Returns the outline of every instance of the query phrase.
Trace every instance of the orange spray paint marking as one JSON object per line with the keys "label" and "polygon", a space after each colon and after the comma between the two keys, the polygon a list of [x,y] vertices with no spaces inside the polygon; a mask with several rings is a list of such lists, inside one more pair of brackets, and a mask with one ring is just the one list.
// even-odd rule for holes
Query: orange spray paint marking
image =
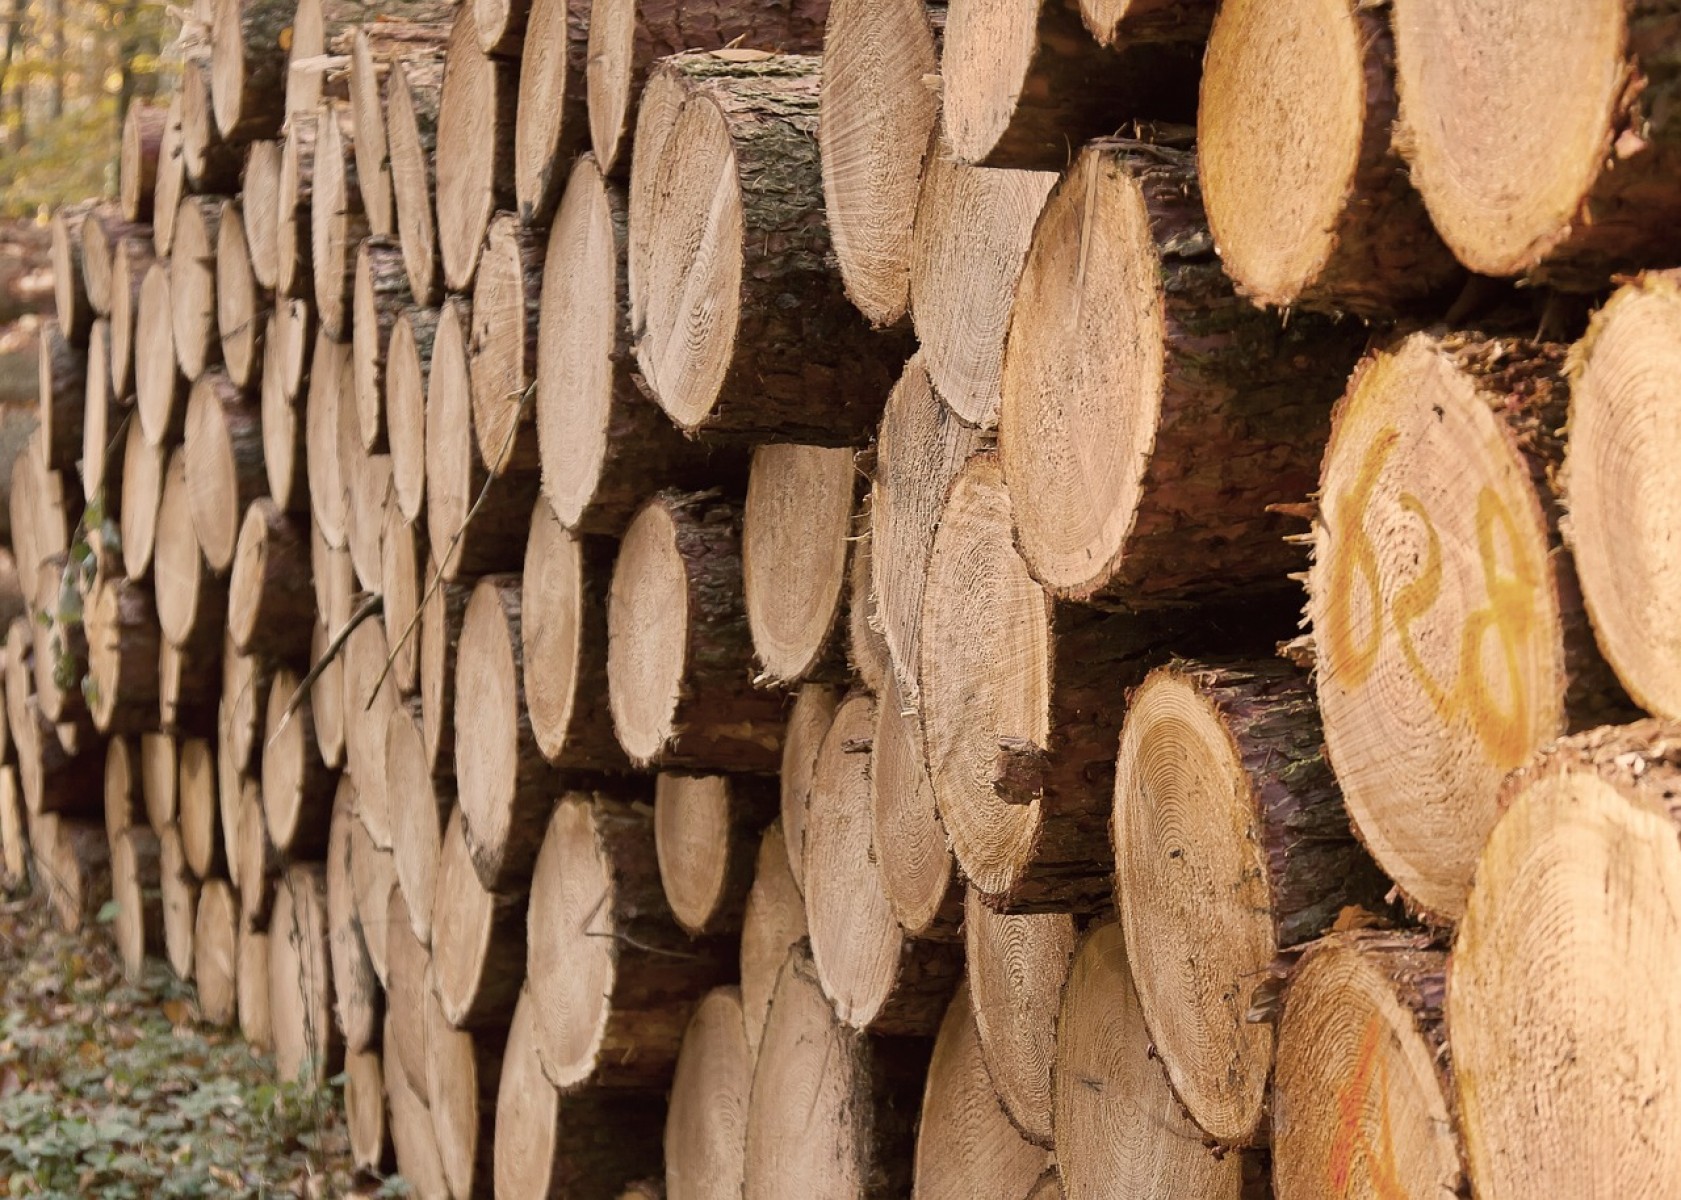
{"label": "orange spray paint marking", "polygon": [[[1364,1161],[1371,1194],[1381,1200],[1409,1200],[1396,1168],[1388,1102],[1389,1078],[1387,1061],[1380,1056],[1385,1031],[1378,1015],[1370,1016],[1362,1033],[1353,1071],[1337,1093],[1337,1123],[1327,1163],[1327,1179],[1332,1197],[1348,1195],[1357,1163]],[[1379,1118],[1375,1144],[1366,1127],[1367,1097],[1372,1097]]]}

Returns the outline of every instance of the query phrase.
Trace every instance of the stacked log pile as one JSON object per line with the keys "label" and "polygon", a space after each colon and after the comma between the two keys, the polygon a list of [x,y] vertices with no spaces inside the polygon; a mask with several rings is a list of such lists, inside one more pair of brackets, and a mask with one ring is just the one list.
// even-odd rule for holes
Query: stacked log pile
{"label": "stacked log pile", "polygon": [[1674,22],[1648,0],[1597,0],[1572,28],[1511,20],[1499,0],[952,0],[406,1],[358,24],[323,0],[217,0],[168,109],[133,108],[124,131],[119,201],[56,216],[57,316],[41,336],[39,427],[13,474],[0,805],[0,882],[36,881],[70,925],[112,900],[125,963],[160,955],[198,987],[200,1013],[272,1051],[283,1078],[342,1083],[357,1164],[434,1197],[1334,1197],[1681,1197],[1681,837],[1681,654],[1674,583],[1681,470],[1668,441],[1681,348]]}

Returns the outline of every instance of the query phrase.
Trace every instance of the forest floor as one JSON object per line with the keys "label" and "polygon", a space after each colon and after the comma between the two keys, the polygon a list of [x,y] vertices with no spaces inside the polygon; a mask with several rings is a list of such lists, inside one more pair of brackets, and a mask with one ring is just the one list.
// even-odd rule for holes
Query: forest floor
{"label": "forest floor", "polygon": [[125,981],[107,926],[96,922],[75,936],[59,930],[39,897],[9,900],[0,895],[0,1197],[86,1198],[297,1197],[301,1200],[401,1194],[401,1186],[354,1184],[338,1086],[320,1092],[275,1084],[272,1060],[253,1054],[236,1032],[211,1029],[197,1017],[191,988],[176,981],[164,965],[150,961],[140,981]]}

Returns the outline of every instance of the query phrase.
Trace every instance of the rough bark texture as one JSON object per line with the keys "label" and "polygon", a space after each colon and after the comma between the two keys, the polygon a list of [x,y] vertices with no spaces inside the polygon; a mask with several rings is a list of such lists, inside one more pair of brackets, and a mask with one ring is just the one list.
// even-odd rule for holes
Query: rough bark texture
{"label": "rough bark texture", "polygon": [[214,113],[221,136],[234,144],[275,136],[285,115],[287,50],[292,38],[291,27],[297,6],[291,0],[221,0],[213,5],[211,76]]}

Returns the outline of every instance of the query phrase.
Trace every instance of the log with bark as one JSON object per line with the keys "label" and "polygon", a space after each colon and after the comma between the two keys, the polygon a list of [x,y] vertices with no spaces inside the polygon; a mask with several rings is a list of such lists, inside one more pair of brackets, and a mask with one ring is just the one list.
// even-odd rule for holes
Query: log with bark
{"label": "log with bark", "polygon": [[196,193],[228,193],[237,189],[243,160],[243,145],[224,138],[218,127],[212,92],[212,65],[202,58],[192,57],[184,62],[176,94],[180,101],[181,121],[180,152],[188,189]]}
{"label": "log with bark", "polygon": [[383,598],[382,618],[393,683],[399,695],[410,701],[417,695],[419,684],[419,605],[432,576],[424,574],[424,532],[405,520],[392,502],[387,500],[380,540],[380,580]]}
{"label": "log with bark", "polygon": [[325,761],[318,743],[311,695],[298,696],[295,709],[286,712],[298,691],[299,677],[286,667],[274,672],[266,709],[262,761],[262,801],[268,837],[277,850],[300,860],[324,852],[336,782],[334,773]]}
{"label": "log with bark", "polygon": [[45,813],[30,820],[29,842],[32,864],[59,927],[74,935],[91,926],[112,896],[108,844],[100,823]]}
{"label": "log with bark", "polygon": [[880,872],[881,886],[895,918],[909,937],[949,940],[958,936],[961,925],[963,889],[937,810],[937,801],[925,754],[919,715],[904,702],[896,682],[890,678],[877,703],[877,717],[870,748],[869,779],[872,832],[871,851]]}
{"label": "log with bark", "polygon": [[112,877],[112,897],[117,905],[112,930],[126,978],[132,982],[141,979],[147,955],[154,955],[162,947],[164,931],[162,895],[159,870],[159,837],[148,827],[135,825],[121,831],[110,839],[110,861]]}
{"label": "log with bark", "polygon": [[753,1071],[753,1057],[745,1035],[740,989],[733,986],[715,988],[700,1001],[684,1033],[674,1074],[664,1132],[665,1179],[671,1200],[713,1195],[736,1196],[741,1192],[745,1167],[746,1122]]}
{"label": "log with bark", "polygon": [[328,545],[337,551],[347,547],[350,481],[345,478],[342,435],[345,418],[340,406],[354,400],[349,381],[352,371],[352,349],[349,344],[334,342],[323,329],[317,330],[309,375],[309,387],[304,414],[305,465],[312,522]]}
{"label": "log with bark", "polygon": [[95,201],[86,201],[57,209],[50,217],[50,253],[56,319],[64,337],[75,346],[84,346],[96,312],[90,301],[85,280],[82,229],[95,207]]}
{"label": "log with bark", "polygon": [[98,504],[114,517],[120,505],[122,455],[113,455],[112,431],[120,433],[126,415],[113,396],[111,383],[110,342],[110,322],[102,317],[95,322],[90,334],[81,431],[81,446],[77,467],[84,502]]}
{"label": "log with bark", "polygon": [[189,870],[202,881],[226,874],[228,866],[219,827],[218,784],[213,744],[208,738],[188,737],[179,742],[178,824],[184,860]]}
{"label": "log with bark", "polygon": [[949,998],[963,973],[963,952],[951,941],[909,939],[895,917],[875,861],[870,795],[870,745],[876,729],[876,703],[865,694],[855,694],[840,704],[821,745],[813,773],[806,815],[803,886],[812,957],[823,989],[842,1023],[860,1030],[886,1034],[926,1036],[938,1029]]}
{"label": "log with bark", "polygon": [[[525,0],[476,0],[476,7],[518,12],[524,35],[520,59],[514,149],[514,192],[519,219],[527,225],[547,227],[559,202],[570,164],[585,147],[589,134],[585,76],[589,61],[592,0],[530,0],[528,21]],[[480,19],[481,45],[486,45],[484,20]]]}
{"label": "log with bark", "polygon": [[477,44],[473,5],[458,7],[446,51],[435,126],[436,230],[444,283],[453,292],[466,292],[471,288],[492,214],[512,207],[514,202],[516,109],[518,101],[518,69],[515,63],[485,54]]}
{"label": "log with bark", "polygon": [[136,333],[143,286],[154,259],[150,242],[140,238],[131,238],[119,243],[113,253],[112,280],[110,364],[113,396],[125,403],[133,402],[137,386],[136,363]]}
{"label": "log with bark", "polygon": [[537,473],[540,465],[534,411],[529,401],[536,367],[539,323],[538,303],[543,284],[544,241],[534,230],[524,227],[512,213],[499,213],[489,226],[475,279],[469,337],[473,432],[481,458],[494,477]]}
{"label": "log with bark", "polygon": [[[435,775],[453,775],[455,770],[455,748],[454,707],[456,692],[457,649],[466,608],[473,591],[472,586],[443,582],[431,593],[422,606],[419,635],[421,640],[420,687],[423,732],[428,766]],[[426,569],[427,579],[433,579],[437,569],[429,562]]]}
{"label": "log with bark", "polygon": [[353,371],[355,406],[362,447],[369,452],[383,452],[388,448],[385,412],[385,387],[392,333],[400,317],[413,303],[399,247],[387,240],[371,238],[364,240],[356,252],[353,295]]}
{"label": "log with bark", "polygon": [[263,291],[272,293],[277,283],[279,246],[278,241],[280,180],[284,143],[277,137],[252,142],[247,148],[242,185],[243,202],[247,207],[242,213],[252,276]]}
{"label": "log with bark", "polygon": [[750,640],[742,595],[739,506],[714,492],[686,493],[667,491],[646,503],[625,535],[614,571],[608,605],[608,671],[609,699],[619,740],[634,764],[767,773],[776,769],[780,755],[785,705],[782,697],[753,688]]}
{"label": "log with bark", "polygon": [[460,807],[453,811],[444,834],[436,878],[431,927],[432,962],[438,997],[448,1022],[456,1028],[487,1029],[507,1024],[523,981],[522,968],[527,956],[526,899],[524,891],[493,892],[481,884],[472,858],[471,839]]}
{"label": "log with bark", "polygon": [[199,882],[186,865],[178,826],[171,824],[159,831],[160,851],[160,887],[163,909],[165,960],[181,982],[191,982],[193,963],[193,939],[196,926],[196,911],[199,894]]}
{"label": "log with bark", "polygon": [[386,112],[388,149],[396,227],[412,292],[420,304],[435,305],[442,299],[443,281],[438,241],[435,201],[435,148],[443,68],[442,50],[394,62],[386,82]]}
{"label": "log with bark", "polygon": [[159,142],[151,201],[154,250],[161,257],[168,257],[173,241],[175,220],[180,201],[188,191],[184,159],[181,97],[176,93],[167,107]]}
{"label": "log with bark", "polygon": [[259,496],[246,510],[228,583],[228,628],[237,651],[296,666],[308,660],[310,635],[315,619],[314,593],[309,581],[309,551],[305,532],[269,498]]}
{"label": "log with bark", "polygon": [[267,483],[259,403],[248,397],[218,368],[205,372],[193,387],[188,401],[183,452],[192,527],[211,571],[225,576],[234,562],[246,510],[265,493]]}
{"label": "log with bark", "polygon": [[769,780],[745,776],[661,774],[655,783],[655,845],[664,896],[675,920],[692,936],[739,932],[763,829],[777,814],[776,790]]}
{"label": "log with bark", "polygon": [[118,187],[120,208],[124,217],[136,223],[151,220],[153,197],[157,182],[161,152],[168,110],[165,106],[136,102],[131,103],[123,119],[118,162]]}
{"label": "log with bark", "polygon": [[[165,450],[148,442],[140,422],[130,417],[124,439],[121,499],[118,509],[119,533],[122,545],[124,570],[130,581],[141,582],[149,575],[156,542],[157,519],[161,498],[166,459]],[[14,531],[14,541],[21,553],[23,547]],[[19,482],[14,481],[13,495],[18,495]]]}
{"label": "log with bark", "polygon": [[313,191],[321,115],[313,111],[291,113],[286,122],[277,191],[276,260],[275,290],[278,295],[313,299],[312,234]]}
{"label": "log with bark", "polygon": [[1285,325],[1237,297],[1214,255],[1196,185],[1193,155],[1165,145],[1111,139],[1088,146],[1052,192],[1037,225],[1017,291],[1005,353],[999,448],[1015,504],[1018,544],[1034,576],[1062,597],[1144,610],[1276,585],[1301,563],[1300,550],[1281,541],[1288,526],[1268,505],[1296,502],[1311,489],[1330,410],[1364,337],[1360,329],[1301,314]]}
{"label": "log with bark", "polygon": [[[87,669],[88,652],[85,614],[87,589],[81,564],[72,564],[67,555],[55,555],[42,561],[36,592],[28,606],[33,615],[34,654],[32,659],[35,697],[43,716],[51,723],[86,727],[90,724],[87,699],[80,686]],[[67,593],[75,595],[76,601],[67,602]]]}
{"label": "log with bark", "polygon": [[335,101],[324,104],[318,117],[311,196],[310,229],[313,290],[320,327],[337,341],[350,341],[357,249],[370,232],[363,208],[352,143],[353,135],[349,107]]}
{"label": "log with bark", "polygon": [[184,418],[188,382],[181,371],[175,349],[171,297],[171,260],[158,258],[146,270],[136,305],[133,338],[133,380],[139,426],[152,446],[165,446],[180,435]]}
{"label": "log with bark", "polygon": [[1560,733],[1617,717],[1625,700],[1592,645],[1571,560],[1558,538],[1559,508],[1550,477],[1559,467],[1566,398],[1563,346],[1490,335],[1420,333],[1377,350],[1359,366],[1336,413],[1321,475],[1309,603],[1328,753],[1361,839],[1411,903],[1433,918],[1451,921],[1461,915],[1478,852],[1499,814],[1496,798],[1501,779]]}
{"label": "log with bark", "polygon": [[186,652],[209,654],[220,647],[226,616],[227,591],[213,575],[193,528],[191,491],[187,482],[184,450],[172,452],[165,474],[158,508],[154,579],[154,594],[160,626],[168,643]]}
{"label": "log with bark", "polygon": [[193,979],[199,1017],[213,1026],[232,1027],[237,1023],[238,898],[231,884],[224,878],[207,879],[202,886],[195,914]]}
{"label": "log with bark", "polygon": [[332,1019],[328,936],[323,868],[318,863],[294,863],[279,883],[269,930],[270,1013],[276,1070],[280,1080],[319,1088],[342,1064],[344,1046]]}
{"label": "log with bark", "polygon": [[378,1048],[362,1052],[347,1051],[345,1061],[344,1099],[345,1121],[352,1161],[359,1170],[383,1175],[395,1168],[394,1154],[387,1117],[381,1053]]}
{"label": "log with bark", "polygon": [[760,841],[752,885],[747,898],[742,924],[739,969],[744,1017],[750,1050],[757,1059],[772,997],[782,965],[792,948],[808,936],[804,902],[790,867],[790,858],[780,822],[769,825]]}
{"label": "log with bark", "polygon": [[264,338],[274,301],[259,282],[252,266],[253,258],[247,233],[244,209],[240,200],[228,200],[223,203],[217,234],[215,275],[216,283],[215,325],[220,343],[220,357],[230,379],[245,393],[255,393],[260,385]]}
{"label": "log with bark", "polygon": [[695,939],[683,934],[665,905],[656,858],[653,810],[645,800],[630,802],[582,793],[568,793],[554,809],[534,871],[529,908],[526,977],[537,1028],[538,1051],[546,1078],[565,1094],[590,1086],[663,1088],[669,1079],[693,1002],[727,976],[733,946],[724,938]]}
{"label": "log with bark", "polygon": [[781,830],[786,850],[787,863],[796,884],[803,889],[804,848],[809,798],[816,772],[819,754],[843,695],[838,687],[821,684],[805,684],[797,691],[788,717],[779,772]]}
{"label": "log with bark", "polygon": [[291,42],[296,5],[285,0],[217,0],[211,6],[211,89],[217,128],[223,137],[234,144],[277,135],[285,115],[287,51]]}
{"label": "log with bark", "polygon": [[352,864],[358,793],[348,777],[342,780],[336,794],[330,819],[325,864],[325,900],[334,1018],[344,1039],[347,1052],[364,1052],[376,1046],[381,1024],[383,993],[370,961],[364,936],[364,925],[387,918],[385,911],[362,915],[358,908]]}
{"label": "log with bark", "polygon": [[154,727],[159,713],[158,666],[161,630],[150,590],[114,573],[99,580],[83,609],[87,643],[87,703],[94,724],[101,732],[111,734],[137,734]]}
{"label": "log with bark", "polygon": [[84,416],[87,402],[88,351],[72,343],[60,321],[50,318],[42,324],[37,335],[37,412],[39,423],[38,444],[47,470],[63,472],[73,469],[82,448]]}
{"label": "log with bark", "polygon": [[392,487],[396,508],[402,519],[424,536],[423,524],[426,511],[426,406],[429,375],[439,311],[411,306],[396,317],[386,344],[382,413],[387,445],[392,463]]}
{"label": "log with bark", "polygon": [[392,865],[405,897],[413,899],[408,909],[413,936],[424,944],[431,945],[432,921],[444,832],[456,797],[453,780],[435,778],[427,767],[421,724],[407,707],[400,706],[389,713],[385,745],[386,772],[392,808]]}
{"label": "log with bark", "polygon": [[454,1029],[446,1019],[435,992],[426,999],[427,1091],[441,1170],[452,1196],[484,1195],[492,1187],[495,1113],[501,1067],[505,1054],[506,1028],[471,1031]]}
{"label": "log with bark", "polygon": [[[1133,692],[1120,743],[1114,787],[1115,891],[1122,925],[1135,952],[1135,983],[1157,1053],[1190,1117],[1217,1143],[1244,1146],[1258,1137],[1273,1054],[1273,1028],[1267,1019],[1267,972],[1279,952],[1326,932],[1346,906],[1380,909],[1389,886],[1356,840],[1325,756],[1317,708],[1305,673],[1285,662],[1176,662],[1156,670]],[[1195,960],[1194,973],[1171,965]]]}

